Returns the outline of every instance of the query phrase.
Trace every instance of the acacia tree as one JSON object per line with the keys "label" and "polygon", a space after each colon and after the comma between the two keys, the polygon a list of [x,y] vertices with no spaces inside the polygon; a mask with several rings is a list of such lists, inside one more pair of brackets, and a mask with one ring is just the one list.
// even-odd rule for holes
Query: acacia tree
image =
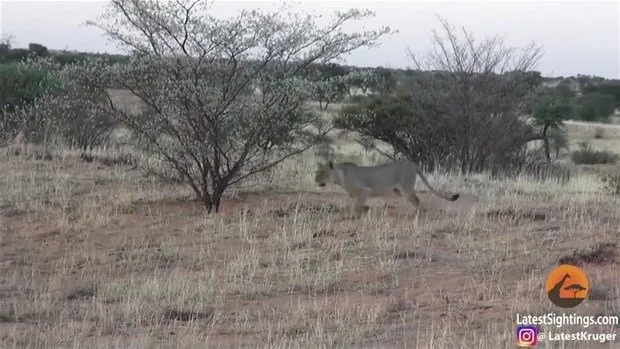
{"label": "acacia tree", "polygon": [[305,69],[305,77],[314,83],[314,94],[312,99],[318,101],[320,110],[326,111],[330,103],[339,102],[343,100],[349,88],[349,75],[348,68],[334,63],[326,64],[312,64]]}
{"label": "acacia tree", "polygon": [[348,88],[348,82],[345,75],[344,77],[335,77],[329,78],[325,80],[315,81],[315,90],[314,99],[318,100],[320,110],[326,111],[330,103],[336,103],[341,101],[345,98]]}
{"label": "acacia tree", "polygon": [[317,26],[315,17],[277,11],[273,12],[243,11],[232,19],[218,19],[209,14],[209,4],[204,1],[176,1],[114,0],[102,18],[87,23],[103,30],[107,36],[128,52],[134,52],[128,64],[107,66],[99,60],[74,71],[75,78],[85,85],[105,91],[108,86],[118,86],[138,97],[148,106],[148,113],[137,116],[123,109],[109,97],[105,110],[132,130],[142,150],[150,155],[150,161],[142,165],[152,173],[165,178],[173,177],[189,185],[209,213],[218,211],[223,192],[231,185],[274,166],[289,157],[302,152],[327,138],[321,117],[306,105],[316,86],[301,73],[309,64],[330,62],[360,47],[376,45],[379,38],[391,32],[388,27],[357,33],[347,33],[342,29],[347,23],[374,15],[371,11],[353,10],[336,14],[332,22],[323,27]]}
{"label": "acacia tree", "polygon": [[[408,159],[419,164],[427,171],[431,171],[444,160],[450,158],[454,145],[451,131],[456,129],[458,125],[452,125],[453,121],[442,108],[435,108],[432,95],[424,91],[416,90],[415,94],[405,91],[399,91],[394,95],[372,95],[363,99],[358,103],[344,107],[334,121],[334,126],[347,131],[355,131],[359,134],[355,140],[366,149],[372,149],[391,159],[395,160],[398,155],[402,155]],[[392,155],[385,152],[375,144],[375,139],[391,145],[394,151]]]}
{"label": "acacia tree", "polygon": [[401,89],[393,97],[385,96],[382,102],[371,100],[362,105],[362,110],[347,109],[335,120],[337,127],[354,131],[366,137],[380,140],[392,145],[395,151],[414,161],[421,162],[429,169],[439,165],[445,168],[458,168],[463,173],[487,170],[509,170],[524,159],[525,144],[532,139],[540,139],[525,122],[523,116],[531,101],[534,91],[531,86],[532,74],[528,73],[534,66],[540,56],[540,48],[532,44],[519,51],[515,48],[506,46],[502,38],[495,37],[476,40],[470,32],[463,30],[461,34],[444,20],[440,19],[441,31],[433,31],[433,48],[422,58],[410,54],[418,74],[412,74],[405,89]]}
{"label": "acacia tree", "polygon": [[[551,150],[548,131],[552,130],[558,130],[563,126],[563,122],[568,119],[573,115],[574,109],[568,98],[561,94],[555,93],[550,93],[542,96],[536,101],[533,110],[534,123],[539,126],[541,126],[541,135],[543,142],[546,161],[551,162],[550,150]],[[559,151],[556,146],[556,156]]]}
{"label": "acacia tree", "polygon": [[348,74],[349,88],[348,92],[350,97],[352,97],[351,88],[355,87],[360,89],[364,96],[368,90],[371,86],[374,78],[373,72],[368,70],[354,69]]}
{"label": "acacia tree", "polygon": [[391,69],[379,66],[374,69],[372,78],[371,82],[372,86],[371,87],[374,91],[379,93],[381,95],[385,95],[393,92],[397,85],[397,77],[395,72]]}
{"label": "acacia tree", "polygon": [[461,34],[445,20],[440,18],[442,32],[433,31],[434,48],[422,60],[411,53],[411,57],[418,69],[439,70],[446,74],[431,75],[432,79],[421,79],[422,88],[428,88],[447,110],[457,127],[454,131],[454,156],[462,172],[480,171],[492,166],[511,166],[522,151],[526,142],[535,138],[524,124],[522,116],[534,97],[535,90],[529,84],[530,77],[528,73],[534,68],[541,55],[541,48],[533,42],[521,49],[507,46],[504,39],[498,36],[476,40],[473,34],[464,28],[460,30]]}

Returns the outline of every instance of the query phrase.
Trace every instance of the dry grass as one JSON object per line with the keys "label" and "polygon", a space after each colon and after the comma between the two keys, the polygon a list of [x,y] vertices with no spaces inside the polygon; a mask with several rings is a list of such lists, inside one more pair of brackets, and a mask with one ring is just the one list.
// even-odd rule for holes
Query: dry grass
{"label": "dry grass", "polygon": [[[482,175],[464,177],[446,174],[430,174],[430,182],[442,190],[462,192],[462,198],[450,204],[422,192],[422,208],[417,214],[405,203],[386,208],[380,199],[369,201],[370,211],[359,220],[350,219],[347,197],[335,188],[317,190],[312,182],[315,157],[309,152],[230,192],[220,215],[206,216],[186,188],[162,186],[129,170],[131,166],[82,160],[78,151],[53,150],[51,160],[36,156],[38,149],[26,146],[18,155],[8,150],[0,150],[0,346],[8,348],[109,348],[302,347],[513,348],[516,313],[536,315],[563,311],[551,305],[543,289],[545,274],[560,261],[580,262],[590,277],[592,297],[573,311],[581,315],[619,314],[620,306],[616,244],[620,236],[619,199],[601,192],[595,176],[584,172],[564,185],[519,179],[498,181]],[[612,348],[619,343],[565,342],[565,348]],[[373,155],[360,151],[354,156],[361,162],[373,162]],[[113,158],[122,156],[107,148],[98,154]],[[342,143],[341,153],[355,153],[353,145]],[[618,332],[618,328],[588,329],[592,331]],[[607,137],[601,141],[618,142]]]}
{"label": "dry grass", "polygon": [[[569,121],[565,123],[570,142],[571,148],[577,149],[580,142],[587,142],[595,149],[612,151],[620,154],[620,124],[584,123],[586,122],[573,121]],[[596,135],[597,129],[603,130],[600,139]]]}

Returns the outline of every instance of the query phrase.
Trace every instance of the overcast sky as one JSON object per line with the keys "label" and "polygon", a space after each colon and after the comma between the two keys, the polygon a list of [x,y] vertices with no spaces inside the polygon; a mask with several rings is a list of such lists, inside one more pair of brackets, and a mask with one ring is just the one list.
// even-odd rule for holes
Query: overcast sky
{"label": "overcast sky", "polygon": [[[305,1],[291,4],[299,11],[312,11],[325,14],[354,7],[368,8],[376,12],[376,17],[366,22],[366,26],[379,25],[388,25],[399,33],[383,40],[380,47],[369,50],[360,50],[353,53],[346,59],[346,63],[359,66],[382,66],[403,68],[412,65],[407,53],[407,47],[416,52],[424,52],[430,49],[431,30],[439,25],[436,14],[448,20],[451,24],[466,27],[478,37],[500,34],[509,45],[521,47],[533,40],[544,47],[544,55],[536,68],[546,76],[569,76],[579,74],[597,75],[609,78],[620,78],[620,1],[495,1]],[[13,1],[2,0],[0,4],[0,34],[14,34],[16,47],[26,47],[29,42],[41,43],[51,49],[66,49],[96,52],[119,52],[114,46],[108,43],[97,29],[81,26],[85,20],[97,18],[102,12],[107,2],[94,1]],[[244,8],[271,8],[274,2],[242,1],[216,1],[213,7],[214,15],[227,17]]]}

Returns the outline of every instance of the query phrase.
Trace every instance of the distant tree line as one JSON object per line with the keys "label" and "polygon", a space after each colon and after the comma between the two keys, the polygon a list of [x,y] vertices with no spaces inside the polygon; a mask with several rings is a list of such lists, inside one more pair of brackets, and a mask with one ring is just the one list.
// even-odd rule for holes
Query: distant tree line
{"label": "distant tree line", "polygon": [[[349,99],[356,99],[354,91],[360,91],[363,95],[370,94],[386,95],[394,93],[397,87],[409,84],[410,80],[429,72],[412,69],[397,69],[384,67],[364,68],[341,65],[334,63],[314,63],[306,68],[306,76],[317,82],[313,98],[319,102],[321,109],[326,109],[332,103],[337,103]],[[620,80],[611,80],[596,76],[580,75],[573,77],[544,77],[537,71],[528,71],[524,79],[525,83],[533,89],[540,88],[541,100],[547,100],[552,96],[559,97],[566,106],[564,119],[571,119],[589,121],[607,122],[609,118],[620,105]],[[70,51],[64,50],[50,50],[40,43],[30,43],[27,48],[13,48],[9,36],[0,41],[0,64],[23,62],[36,57],[49,57],[54,62],[63,66],[69,64],[82,63],[89,59],[102,59],[108,64],[129,63],[130,55]],[[525,110],[529,115],[534,112],[534,104]],[[545,83],[556,86],[552,87],[540,86]],[[109,86],[114,88],[119,86]]]}
{"label": "distant tree line", "polygon": [[84,62],[89,58],[105,58],[110,64],[119,63],[127,63],[130,57],[126,55],[101,53],[79,52],[64,50],[50,50],[44,45],[37,43],[29,43],[27,48],[16,48],[12,46],[11,40],[8,36],[0,42],[0,64],[5,63],[16,63],[25,61],[30,58],[41,57],[50,57],[53,61],[62,65]]}
{"label": "distant tree line", "polygon": [[566,118],[587,121],[607,122],[609,118],[614,112],[615,109],[620,107],[620,80],[608,80],[598,77],[587,77],[582,75],[575,79],[562,79],[555,87],[545,87],[541,89],[542,95],[548,98],[552,96],[566,104]]}

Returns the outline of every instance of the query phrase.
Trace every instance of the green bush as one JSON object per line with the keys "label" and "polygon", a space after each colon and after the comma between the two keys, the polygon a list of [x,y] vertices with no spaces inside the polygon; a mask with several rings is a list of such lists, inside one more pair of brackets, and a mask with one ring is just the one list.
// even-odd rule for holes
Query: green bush
{"label": "green bush", "polygon": [[618,155],[614,153],[607,151],[601,151],[593,149],[587,145],[583,145],[580,149],[574,151],[571,156],[572,161],[576,164],[585,164],[589,165],[604,164],[614,164],[618,159]]}
{"label": "green bush", "polygon": [[577,111],[578,118],[584,121],[597,121],[608,122],[608,120],[615,108],[615,101],[613,96],[596,92],[589,92],[584,94],[579,100],[579,105]]}
{"label": "green bush", "polygon": [[48,72],[43,69],[33,67],[29,67],[21,63],[5,63],[0,65],[0,145],[10,141],[18,132],[26,127],[31,129],[36,128],[34,125],[40,125],[42,120],[34,119],[29,119],[30,115],[26,115],[20,111],[25,108],[37,109],[32,107],[36,101],[49,92],[54,91],[60,87],[59,81],[51,76]]}
{"label": "green bush", "polygon": [[54,79],[45,71],[34,68],[30,68],[18,63],[8,63],[4,64],[0,64],[0,106],[6,111],[11,112],[18,108],[31,104],[38,98],[44,94],[58,87],[58,82]]}

